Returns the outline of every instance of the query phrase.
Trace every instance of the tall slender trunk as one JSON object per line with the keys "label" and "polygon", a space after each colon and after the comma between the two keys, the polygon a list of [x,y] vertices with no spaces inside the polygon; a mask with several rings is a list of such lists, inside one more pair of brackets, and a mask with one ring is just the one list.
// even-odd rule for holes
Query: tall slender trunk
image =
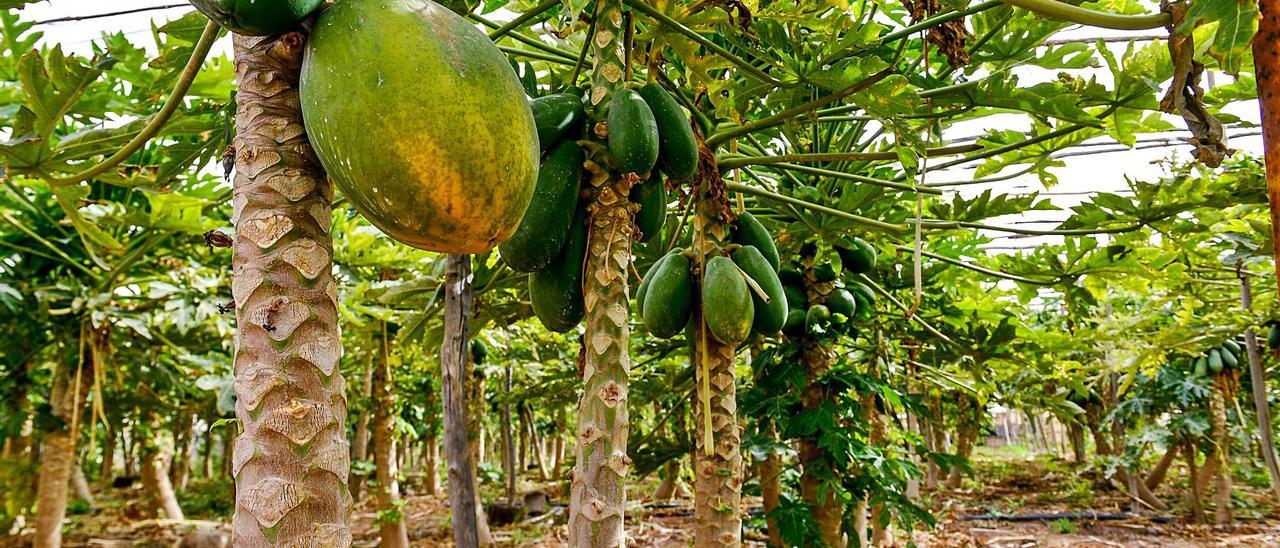
{"label": "tall slender trunk", "polygon": [[134,447],[134,436],[135,432],[133,428],[124,429],[120,438],[120,447],[123,460],[123,469],[125,477],[136,477],[136,463]]}
{"label": "tall slender trunk", "polygon": [[115,429],[107,426],[104,430],[104,436],[102,444],[103,453],[101,463],[98,482],[100,491],[106,492],[112,487],[114,478],[114,459],[117,434]]}
{"label": "tall slender trunk", "polygon": [[[366,405],[360,410],[356,425],[352,450],[352,458],[356,461],[367,461],[370,439],[370,432],[369,427],[371,420],[371,415],[369,408],[372,404],[372,398],[373,374],[376,367],[374,363],[376,356],[370,356],[370,360],[366,365],[362,380],[362,387],[361,392]],[[365,476],[359,474],[351,478],[349,490],[354,501],[359,502],[363,494],[363,488],[366,480]]]}
{"label": "tall slender trunk", "polygon": [[1263,143],[1267,192],[1270,212],[1275,274],[1280,279],[1280,40],[1275,39],[1280,33],[1280,5],[1273,1],[1263,1],[1258,3],[1261,15],[1258,21],[1258,28],[1252,41],[1252,48],[1263,135]]}
{"label": "tall slender trunk", "polygon": [[[774,511],[780,506],[782,487],[781,482],[782,468],[781,457],[777,450],[770,450],[764,459],[760,460],[758,464],[758,474],[763,502],[763,509],[765,514],[770,548],[781,548],[783,544],[779,527]],[[776,442],[777,438],[776,425],[770,420],[765,428],[765,434],[767,441]]]}
{"label": "tall slender trunk", "polygon": [[71,483],[72,489],[78,499],[87,502],[91,507],[97,505],[85,475],[82,462],[77,461],[73,467],[71,479]]}
{"label": "tall slender trunk", "polygon": [[389,356],[389,343],[386,322],[382,326],[372,381],[374,416],[373,434],[375,469],[377,488],[376,497],[378,510],[382,513],[379,520],[380,546],[384,548],[404,548],[408,546],[407,528],[404,517],[399,513],[400,496],[398,480],[397,437],[395,432],[396,420],[395,414],[397,394],[395,389]]}
{"label": "tall slender trunk", "polygon": [[237,487],[232,543],[238,547],[350,544],[348,479],[350,458],[345,426],[346,404],[343,379],[338,365],[342,350],[337,319],[337,285],[332,277],[331,186],[309,143],[303,124],[297,89],[306,37],[301,31],[274,37],[234,36],[235,67],[238,80],[233,197],[236,237],[233,249],[233,290],[237,324],[235,358],[237,406],[235,412],[244,431],[238,436],[232,465]]}
{"label": "tall slender trunk", "polygon": [[175,433],[174,454],[169,472],[171,484],[175,490],[185,490],[188,481],[190,466],[190,445],[193,416],[183,411],[182,418],[178,423],[179,431]]}
{"label": "tall slender trunk", "polygon": [[438,470],[439,440],[438,436],[432,435],[426,439],[425,456],[425,464],[424,468],[425,482],[424,491],[429,495],[437,495],[440,490],[440,484]]}
{"label": "tall slender trunk", "polygon": [[[1251,327],[1245,331],[1246,351],[1248,360],[1252,399],[1258,424],[1258,432],[1261,450],[1269,475],[1270,483],[1276,502],[1280,502],[1280,461],[1277,456],[1275,438],[1271,417],[1266,374],[1262,363],[1260,350],[1255,330]],[[1252,292],[1250,278],[1238,264],[1237,269],[1240,281],[1241,305],[1247,314],[1252,311]]]}
{"label": "tall slender trunk", "polygon": [[[587,256],[584,275],[585,317],[583,391],[579,401],[577,436],[578,448],[571,485],[568,545],[576,547],[621,546],[625,541],[623,524],[628,470],[627,441],[629,425],[627,405],[629,359],[629,300],[628,281],[633,233],[633,209],[628,199],[631,188],[638,178],[634,173],[592,179]],[[603,100],[625,85],[626,63],[621,0],[600,0],[596,12],[595,35],[590,37],[594,59],[590,100],[598,119],[603,120]]]}
{"label": "tall slender trunk", "polygon": [[80,425],[79,416],[88,393],[99,353],[94,349],[106,344],[107,332],[93,330],[86,324],[81,330],[78,340],[71,343],[77,350],[66,354],[76,357],[55,373],[49,401],[50,412],[57,420],[55,425],[44,433],[41,452],[41,464],[37,487],[36,530],[32,544],[37,548],[56,548],[61,546],[62,522],[65,516],[69,481],[71,477]]}
{"label": "tall slender trunk", "polygon": [[[509,401],[504,401],[501,414],[501,425],[503,437],[503,446],[502,451],[505,476],[505,493],[508,506],[514,505],[517,477],[517,463],[518,459],[515,453],[515,447],[512,430],[513,426],[511,405]],[[509,363],[505,370],[505,393],[510,394],[513,388],[513,367]],[[520,437],[523,446],[523,432]]]}
{"label": "tall slender trunk", "polygon": [[1073,421],[1068,428],[1072,451],[1074,464],[1078,466],[1084,465],[1087,459],[1083,428],[1077,421]]}
{"label": "tall slender trunk", "polygon": [[1155,490],[1163,481],[1169,468],[1179,452],[1179,446],[1175,443],[1171,443],[1166,449],[1164,454],[1144,480],[1146,487],[1151,490]]}
{"label": "tall slender trunk", "polygon": [[[959,402],[960,408],[958,412],[956,434],[957,440],[956,447],[958,456],[968,459],[971,455],[982,411],[978,407],[977,403],[972,397],[962,396]],[[960,467],[953,467],[949,473],[945,486],[949,489],[959,489],[963,482],[963,473]],[[1043,441],[1043,428],[1040,428]]]}
{"label": "tall slender trunk", "polygon": [[471,311],[472,291],[471,257],[464,255],[448,255],[446,268],[444,333],[441,351],[441,395],[449,497],[455,545],[461,548],[473,547],[479,544],[477,517],[474,462],[470,452],[467,392],[469,351],[469,323]]}
{"label": "tall slender trunk", "polygon": [[1188,494],[1190,510],[1192,514],[1192,521],[1197,524],[1202,522],[1203,518],[1203,512],[1201,504],[1201,492],[1196,465],[1197,453],[1195,443],[1188,438],[1184,443],[1186,449],[1184,453],[1187,463],[1189,492]]}
{"label": "tall slender trunk", "polygon": [[1231,504],[1232,481],[1230,468],[1229,447],[1231,440],[1227,427],[1226,397],[1229,393],[1228,382],[1228,371],[1215,376],[1215,388],[1210,395],[1210,408],[1214,441],[1216,447],[1217,465],[1215,471],[1215,523],[1220,526],[1230,524],[1233,520]]}
{"label": "tall slender trunk", "polygon": [[517,424],[519,435],[519,446],[517,451],[516,468],[519,474],[523,474],[528,468],[530,447],[533,442],[529,430],[529,426],[524,410],[526,405],[520,405],[516,407]]}
{"label": "tall slender trunk", "polygon": [[[800,482],[801,497],[813,510],[813,516],[819,528],[822,542],[828,547],[841,548],[845,545],[842,525],[844,509],[842,499],[830,486],[829,478],[841,477],[842,471],[830,469],[830,458],[826,450],[818,445],[818,439],[808,437],[801,438],[798,457],[803,466]],[[806,388],[801,397],[801,404],[806,411],[813,411],[826,405],[832,396],[825,391],[819,380],[828,373],[836,361],[832,349],[813,339],[807,337],[803,340],[802,358],[806,371]],[[832,283],[818,282],[813,272],[813,257],[804,257],[806,291],[810,305],[822,303],[833,289]]]}
{"label": "tall slender trunk", "polygon": [[154,416],[151,421],[155,433],[143,443],[142,454],[143,509],[154,517],[160,511],[166,519],[183,520],[184,515],[177,501],[175,491],[170,476],[170,468],[173,461],[173,451],[171,445],[172,437],[164,435],[155,428],[159,425],[158,417]]}
{"label": "tall slender trunk", "polygon": [[473,368],[469,370],[468,399],[468,426],[470,430],[469,447],[475,498],[475,513],[477,521],[477,533],[480,545],[488,545],[492,543],[492,538],[479,487],[479,476],[478,472],[479,464],[485,461],[485,436],[484,411],[487,407],[485,393],[485,372],[478,368]]}
{"label": "tall slender trunk", "polygon": [[203,478],[208,479],[213,478],[213,453],[214,437],[210,428],[206,425],[201,449],[202,455],[202,464],[201,469]]}
{"label": "tall slender trunk", "polygon": [[527,417],[526,422],[533,445],[534,457],[538,472],[539,481],[545,481],[549,478],[546,454],[547,444],[544,436],[540,434],[537,430],[532,408],[525,406],[525,413]]}

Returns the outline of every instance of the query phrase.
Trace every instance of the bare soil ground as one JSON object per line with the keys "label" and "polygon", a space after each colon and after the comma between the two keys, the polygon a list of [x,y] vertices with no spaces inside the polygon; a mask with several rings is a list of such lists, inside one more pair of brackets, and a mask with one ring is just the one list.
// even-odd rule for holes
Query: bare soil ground
{"label": "bare soil ground", "polygon": [[[1183,498],[1186,490],[1186,472],[1176,464],[1156,493],[1172,507],[1168,512],[1141,512],[1141,517],[1110,521],[1054,519],[1021,522],[963,519],[974,514],[1018,515],[1075,512],[1125,513],[1131,510],[1129,498],[1100,479],[1101,473],[1049,457],[1033,457],[1015,452],[980,450],[974,461],[975,475],[958,491],[925,493],[923,504],[939,518],[936,529],[896,533],[897,546],[933,547],[1001,547],[1168,548],[1233,546],[1280,546],[1280,519],[1267,495],[1266,478],[1257,470],[1237,469],[1235,501],[1237,525],[1217,527],[1192,523]],[[126,501],[136,494],[125,491],[101,497],[96,511],[70,516],[64,547],[218,547],[228,531],[225,520],[214,519],[179,522],[137,519],[137,508]],[[655,483],[649,479],[631,487],[632,503],[627,515],[628,546],[649,548],[690,546],[692,539],[692,500],[659,503],[646,500]],[[555,547],[566,545],[564,496],[557,496],[559,485],[535,485],[552,494],[551,513],[540,517],[523,517],[514,524],[495,527],[492,535],[500,546]],[[410,481],[404,509],[413,546],[434,547],[453,546],[445,497],[416,494]],[[357,507],[353,517],[356,547],[375,547],[378,539],[374,513],[367,502]],[[0,538],[0,548],[30,546],[30,535]],[[749,528],[746,532],[747,545],[763,546],[764,531]],[[1212,499],[1205,493],[1206,519],[1212,519]],[[747,498],[746,507],[759,508],[759,498]]]}

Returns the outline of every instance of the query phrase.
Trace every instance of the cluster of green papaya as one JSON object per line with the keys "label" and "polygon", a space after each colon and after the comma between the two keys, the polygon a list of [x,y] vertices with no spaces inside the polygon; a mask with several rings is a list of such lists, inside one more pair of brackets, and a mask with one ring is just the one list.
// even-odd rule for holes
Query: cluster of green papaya
{"label": "cluster of green papaya", "polygon": [[[714,256],[707,260],[702,273],[700,300],[703,304],[703,321],[709,334],[722,343],[736,345],[743,343],[753,334],[767,335],[778,332],[787,322],[788,297],[778,276],[779,262],[778,250],[766,228],[751,213],[742,213],[731,233],[730,245],[724,247],[724,254]],[[657,338],[671,338],[691,325],[695,289],[692,253],[677,248],[661,258],[649,269],[637,289],[636,298],[646,329]]]}
{"label": "cluster of green papaya", "polygon": [[[791,308],[783,332],[789,336],[796,337],[806,335],[814,336],[835,332],[851,332],[855,322],[865,322],[874,315],[876,295],[870,287],[860,281],[840,281],[834,267],[828,261],[813,265],[812,274],[817,284],[834,284],[825,297],[815,296],[815,302],[810,302],[804,274],[797,265],[787,265],[780,273]],[[835,246],[846,274],[866,274],[874,269],[877,257],[873,247],[860,238],[854,238],[849,247]]]}
{"label": "cluster of green papaya", "polygon": [[[586,211],[581,199],[586,154],[577,141],[585,137],[587,117],[581,98],[570,94],[557,94],[537,98],[530,102],[543,157],[532,201],[514,235],[498,247],[502,258],[515,271],[529,273],[530,296],[535,314],[547,329],[563,333],[579,325],[585,313],[582,278],[587,242]],[[677,179],[689,178],[697,168],[697,147],[690,122],[674,98],[660,86],[651,83],[637,90],[622,89],[611,98],[607,118],[609,153],[616,169],[623,173],[649,174],[648,180],[633,187],[629,199],[640,206],[634,218],[639,240],[648,241],[661,233],[667,217],[668,193],[660,172]]]}
{"label": "cluster of green papaya", "polygon": [[1242,363],[1241,356],[1242,348],[1238,342],[1232,339],[1228,339],[1218,347],[1209,350],[1191,362],[1192,371],[1195,376],[1204,376],[1208,374],[1219,374],[1228,369],[1234,369]]}

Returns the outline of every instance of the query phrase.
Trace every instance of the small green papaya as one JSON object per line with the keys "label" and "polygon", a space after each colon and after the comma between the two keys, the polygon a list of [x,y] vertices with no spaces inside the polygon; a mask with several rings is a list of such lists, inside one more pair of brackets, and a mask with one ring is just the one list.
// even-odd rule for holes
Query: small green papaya
{"label": "small green papaya", "polygon": [[875,249],[867,242],[859,238],[853,238],[852,247],[835,246],[836,252],[840,256],[845,271],[852,274],[862,274],[874,270],[877,258]]}
{"label": "small green papaya", "polygon": [[546,268],[529,274],[529,293],[534,314],[546,328],[554,332],[566,332],[577,326],[583,319],[585,312],[582,284],[582,265],[586,256],[588,233],[584,209],[579,209],[573,222],[564,249]]}
{"label": "small green papaya", "polygon": [[850,319],[854,318],[857,308],[857,302],[853,293],[846,289],[842,288],[837,288],[827,295],[825,304],[829,311],[834,314],[841,314]]}
{"label": "small green papaya", "polygon": [[758,250],[752,246],[744,246],[733,252],[732,258],[739,268],[761,288],[768,297],[767,303],[753,289],[752,294],[754,313],[752,328],[755,333],[768,335],[778,332],[786,322],[789,306],[785,290],[772,267]]}
{"label": "small green papaya", "polygon": [[1207,355],[1207,364],[1208,370],[1212,373],[1217,374],[1223,372],[1224,363],[1218,349],[1211,349]]}
{"label": "small green papaya", "polygon": [[1224,367],[1229,368],[1236,368],[1239,364],[1239,359],[1225,344],[1219,349],[1219,353],[1224,364]]}
{"label": "small green papaya", "polygon": [[529,105],[533,114],[541,149],[544,152],[555,147],[564,136],[580,132],[585,119],[585,109],[580,98],[571,94],[554,94],[537,98],[530,101]]}
{"label": "small green papaya", "polygon": [[470,346],[471,362],[474,364],[484,364],[488,355],[488,349],[486,343],[481,339],[472,339]]}
{"label": "small green papaya", "polygon": [[1273,324],[1270,328],[1267,337],[1267,345],[1270,350],[1280,350],[1280,324]]}
{"label": "small green papaya", "polygon": [[559,254],[567,239],[577,207],[582,176],[584,156],[579,146],[572,141],[565,141],[553,149],[541,165],[532,201],[515,233],[506,241],[499,245],[500,256],[514,271],[527,273],[536,271],[546,267]]}
{"label": "small green papaya", "polygon": [[651,110],[655,119],[659,133],[659,158],[664,168],[672,177],[682,180],[691,177],[697,169],[698,161],[698,152],[697,143],[689,119],[684,113],[679,104],[663,87],[655,83],[650,83],[640,88],[639,93]]}
{"label": "small green papaya", "polygon": [[834,266],[826,262],[825,262],[814,265],[813,272],[815,279],[819,282],[832,282],[836,280],[837,276]]}
{"label": "small green papaya", "polygon": [[753,246],[757,248],[775,271],[779,271],[780,265],[780,258],[775,244],[767,229],[755,216],[748,212],[744,212],[739,215],[731,235],[731,240],[735,243],[745,246]]}
{"label": "small green papaya", "polygon": [[660,264],[647,289],[644,301],[641,305],[641,315],[647,329],[653,336],[663,339],[669,338],[681,332],[688,322],[693,302],[693,283],[690,260],[682,254],[669,254],[665,260]]}
{"label": "small green papaya", "polygon": [[808,305],[807,293],[799,285],[794,285],[784,284],[783,288],[788,302],[789,306],[802,308]]}
{"label": "small green papaya", "polygon": [[793,264],[787,264],[779,269],[779,277],[783,284],[787,286],[803,287],[804,283],[804,276],[800,269]]}
{"label": "small green papaya", "polygon": [[804,334],[804,330],[806,319],[806,311],[802,308],[791,308],[788,312],[787,319],[782,330],[784,334],[794,337],[799,336]]}
{"label": "small green papaya", "polygon": [[297,28],[303,20],[318,9],[324,0],[190,0],[194,7],[203,14],[228,30],[240,35],[265,36],[280,34]]}
{"label": "small green papaya", "polygon": [[653,263],[642,278],[640,283],[637,288],[635,299],[638,306],[642,305],[650,283],[654,275],[657,273],[659,266],[673,254],[681,252],[679,247],[670,253],[661,257]]}
{"label": "small green papaya", "polygon": [[755,314],[751,290],[733,260],[728,257],[718,256],[707,261],[703,275],[702,302],[707,304],[703,308],[703,317],[709,333],[722,343],[736,345],[746,340],[750,334]]}
{"label": "small green papaya", "polygon": [[640,232],[642,242],[648,242],[661,233],[667,217],[668,196],[666,186],[660,175],[655,174],[649,180],[633,187],[630,193],[630,200],[641,207],[635,216],[636,229]]}
{"label": "small green papaya", "polygon": [[1224,341],[1223,346],[1230,350],[1238,356],[1242,353],[1243,349],[1238,342],[1232,339],[1228,339]]}
{"label": "small green papaya", "polygon": [[818,335],[824,333],[831,318],[831,312],[825,305],[814,305],[807,310],[805,324],[805,330],[808,335]]}
{"label": "small green papaya", "polygon": [[853,293],[857,302],[857,309],[855,313],[855,318],[861,321],[869,320],[874,314],[874,306],[876,302],[876,295],[872,289],[866,284],[859,282],[852,282],[847,285]]}
{"label": "small green papaya", "polygon": [[1201,377],[1206,376],[1208,372],[1207,363],[1207,359],[1204,357],[1198,357],[1193,361],[1192,370],[1193,376]]}
{"label": "small green papaya", "polygon": [[618,169],[624,173],[648,173],[656,164],[659,152],[659,133],[653,113],[638,93],[629,89],[623,89],[613,93],[607,117],[608,137],[608,147]]}

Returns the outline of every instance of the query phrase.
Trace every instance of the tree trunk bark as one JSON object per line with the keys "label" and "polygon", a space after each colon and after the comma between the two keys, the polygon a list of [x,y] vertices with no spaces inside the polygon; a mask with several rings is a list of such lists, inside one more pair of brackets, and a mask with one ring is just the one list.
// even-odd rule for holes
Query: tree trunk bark
{"label": "tree trunk bark", "polygon": [[58,424],[44,433],[41,454],[41,465],[37,485],[36,531],[32,541],[35,548],[59,548],[62,540],[62,525],[68,500],[68,486],[75,463],[76,448],[80,425],[79,415],[87,396],[100,354],[108,343],[108,332],[94,330],[86,324],[81,330],[78,340],[71,343],[79,349],[65,353],[75,357],[73,362],[55,372],[49,402],[51,415],[57,419]]}
{"label": "tree trunk bark", "polygon": [[342,351],[337,318],[337,285],[332,277],[331,186],[307,139],[297,94],[306,35],[298,31],[275,37],[234,36],[235,67],[238,81],[233,198],[235,228],[232,291],[236,307],[237,332],[235,354],[237,417],[244,431],[237,437],[233,467],[237,488],[232,543],[238,547],[350,544],[348,479],[351,458],[346,433],[346,403],[339,361]]}
{"label": "tree trunk bark", "polygon": [[[1280,461],[1277,456],[1274,431],[1272,425],[1266,375],[1262,362],[1256,334],[1252,327],[1245,331],[1246,348],[1253,399],[1258,426],[1261,450],[1269,475],[1270,483],[1276,502],[1280,502]],[[1241,289],[1241,305],[1247,314],[1252,311],[1252,297],[1251,282],[1248,276],[1237,266]],[[1279,56],[1276,61],[1280,62]]]}
{"label": "tree trunk bark", "polygon": [[[184,515],[177,501],[175,491],[170,478],[170,466],[172,462],[172,455],[168,441],[160,439],[162,435],[158,432],[151,437],[143,449],[142,478],[144,495],[142,501],[144,512],[153,517],[158,517],[157,512],[162,512],[165,519],[184,520]],[[159,423],[153,419],[153,424]]]}
{"label": "tree trunk bark", "polygon": [[[769,543],[770,548],[781,548],[783,544],[778,523],[774,513],[780,504],[782,488],[781,482],[782,468],[781,457],[776,450],[770,450],[767,456],[759,462],[758,473],[766,520]],[[768,440],[776,442],[777,438],[776,427],[771,420],[766,426],[765,435]]]}
{"label": "tree trunk bark", "polygon": [[398,481],[397,437],[395,432],[396,418],[395,414],[397,393],[394,384],[389,357],[389,344],[387,326],[383,323],[372,379],[374,414],[373,436],[375,469],[377,488],[376,497],[378,510],[382,513],[379,520],[380,546],[384,548],[408,548],[407,526],[399,508],[401,502]]}
{"label": "tree trunk bark", "polygon": [[135,431],[130,428],[125,428],[120,438],[120,446],[123,459],[123,469],[125,477],[136,477],[136,462],[134,448],[135,445],[134,440]]}
{"label": "tree trunk bark", "polygon": [[112,487],[114,480],[114,459],[117,434],[114,428],[108,427],[104,429],[103,449],[103,453],[98,481],[100,491],[107,493]]}
{"label": "tree trunk bark", "polygon": [[485,393],[485,371],[471,366],[468,354],[469,380],[468,389],[468,427],[471,433],[469,439],[470,460],[474,487],[474,505],[477,522],[477,536],[481,545],[488,545],[493,542],[479,486],[480,484],[478,469],[480,464],[484,462],[486,430],[484,423],[484,411],[487,407]]}
{"label": "tree trunk bark", "polygon": [[[370,439],[370,433],[369,426],[371,419],[369,408],[372,404],[373,387],[374,357],[371,356],[362,377],[362,387],[361,391],[365,405],[360,411],[356,425],[352,450],[353,460],[359,462],[367,461]],[[363,488],[367,478],[362,474],[358,474],[350,479],[350,492],[354,501],[359,502],[363,494]]]}
{"label": "tree trunk bark", "polygon": [[1252,44],[1257,89],[1263,133],[1263,143],[1267,189],[1271,223],[1275,274],[1280,279],[1280,40],[1275,39],[1280,33],[1280,6],[1271,1],[1258,2],[1261,14]]}
{"label": "tree trunk bark", "polygon": [[187,487],[190,465],[190,445],[192,425],[192,416],[184,413],[185,421],[179,421],[180,431],[175,433],[175,448],[169,472],[171,484],[175,490],[183,490]]}
{"label": "tree trunk bark", "polygon": [[1203,522],[1203,512],[1201,504],[1201,492],[1199,478],[1196,465],[1196,448],[1193,441],[1189,439],[1185,441],[1186,450],[1184,453],[1186,458],[1188,470],[1188,485],[1189,487],[1188,500],[1193,522],[1197,524]]}
{"label": "tree trunk bark", "polygon": [[[575,547],[621,546],[625,541],[624,520],[627,475],[631,463],[626,451],[629,422],[627,405],[629,358],[629,298],[628,283],[633,233],[633,208],[628,199],[632,185],[639,179],[635,174],[614,175],[593,179],[590,191],[588,249],[584,276],[585,320],[583,380],[584,388],[579,401],[576,460],[571,483],[569,530],[569,545]],[[597,6],[595,32],[591,38],[593,58],[591,105],[600,115],[603,99],[625,86],[626,64],[621,0],[601,0]]]}
{"label": "tree trunk bark", "polygon": [[[504,400],[501,415],[501,424],[503,440],[502,454],[505,479],[505,493],[508,506],[514,506],[517,477],[517,458],[515,445],[513,441],[513,426],[511,404]],[[511,394],[513,387],[513,368],[510,364],[506,367],[504,380],[506,393]],[[523,433],[521,433],[521,445],[524,446]]]}
{"label": "tree trunk bark", "polygon": [[528,416],[527,421],[531,439],[533,443],[535,461],[538,471],[539,481],[546,481],[549,477],[546,454],[546,441],[545,436],[541,435],[537,430],[536,423],[533,412],[531,408],[526,407],[525,412]]}
{"label": "tree trunk bark", "polygon": [[91,507],[96,506],[96,501],[91,491],[83,469],[83,463],[77,461],[73,467],[73,472],[71,478],[71,483],[73,491],[78,499],[87,502]]}
{"label": "tree trunk bark", "polygon": [[1078,466],[1084,465],[1087,459],[1083,427],[1077,422],[1073,421],[1069,427],[1069,434],[1072,450],[1074,463]]}
{"label": "tree trunk bark", "polygon": [[1233,520],[1231,504],[1232,480],[1230,470],[1229,447],[1231,440],[1227,427],[1226,398],[1229,390],[1227,372],[1215,376],[1215,387],[1210,398],[1210,404],[1214,441],[1216,447],[1217,465],[1215,469],[1215,524],[1221,526],[1230,524]]}
{"label": "tree trunk bark", "polygon": [[[824,544],[832,548],[843,548],[845,544],[842,525],[844,508],[838,493],[833,492],[827,479],[841,476],[843,471],[830,469],[830,457],[814,438],[800,438],[798,457],[803,466],[800,482],[800,489],[803,500],[810,505]],[[808,412],[822,407],[830,397],[818,382],[828,372],[836,360],[833,352],[818,341],[805,337],[802,342],[803,346],[802,355],[806,370],[806,389],[801,398],[802,407]],[[822,303],[833,289],[830,283],[817,282],[812,270],[813,257],[806,257],[805,279],[806,291],[810,304]]]}
{"label": "tree trunk bark", "polygon": [[439,441],[437,436],[432,436],[426,439],[424,475],[425,474],[425,487],[426,494],[434,496],[438,494],[440,490],[440,484],[438,470]]}
{"label": "tree trunk bark", "polygon": [[445,284],[445,305],[444,336],[441,351],[441,387],[448,490],[455,545],[461,548],[479,545],[477,517],[474,461],[471,456],[470,430],[467,397],[467,387],[469,371],[469,323],[471,312],[472,290],[471,257],[464,255],[448,255]]}
{"label": "tree trunk bark", "polygon": [[[956,443],[957,455],[965,459],[970,459],[982,411],[971,397],[961,396],[959,403],[961,407],[958,413],[959,423],[956,430],[957,444]],[[963,483],[963,471],[958,467],[953,467],[950,471],[945,485],[947,489],[955,490],[960,488]],[[1041,437],[1043,440],[1043,429],[1041,428]]]}
{"label": "tree trunk bark", "polygon": [[1147,488],[1154,491],[1163,481],[1170,466],[1179,452],[1179,448],[1177,444],[1170,444],[1161,459],[1147,476],[1144,481]]}

